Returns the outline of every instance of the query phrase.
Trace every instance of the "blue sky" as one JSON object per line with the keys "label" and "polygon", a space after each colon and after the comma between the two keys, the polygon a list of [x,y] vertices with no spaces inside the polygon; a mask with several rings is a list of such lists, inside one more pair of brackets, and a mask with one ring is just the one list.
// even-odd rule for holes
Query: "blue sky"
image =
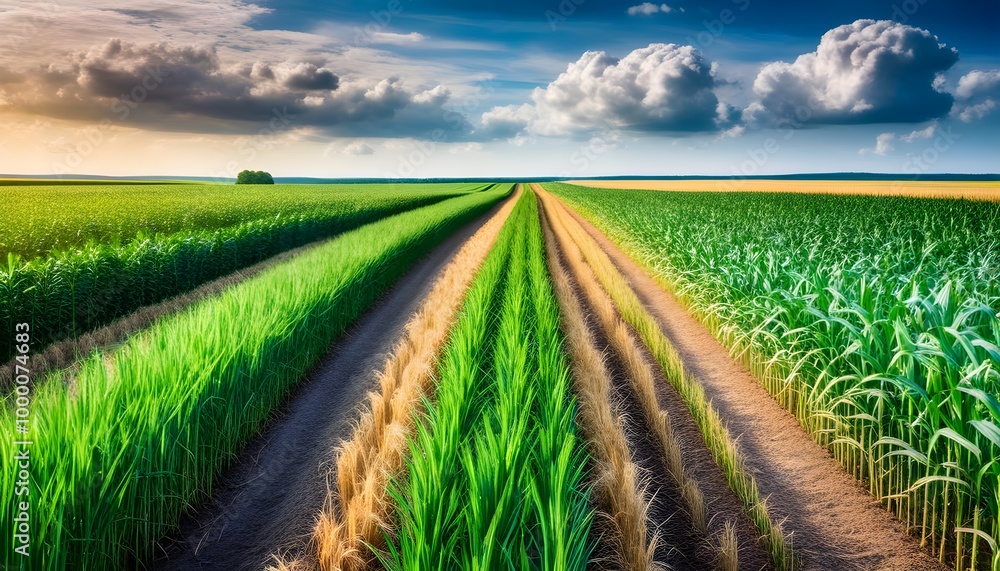
{"label": "blue sky", "polygon": [[996,38],[1000,3],[932,0],[805,2],[750,0],[611,2],[599,0],[550,0],[539,2],[382,0],[352,1],[136,0],[123,9],[120,2],[5,0],[0,1],[0,26],[12,32],[0,44],[0,111],[8,131],[0,143],[0,171],[4,173],[231,176],[244,168],[262,168],[280,176],[590,176],[624,174],[773,174],[795,172],[865,171],[915,174],[939,172],[997,172],[1000,164],[1000,51]]}

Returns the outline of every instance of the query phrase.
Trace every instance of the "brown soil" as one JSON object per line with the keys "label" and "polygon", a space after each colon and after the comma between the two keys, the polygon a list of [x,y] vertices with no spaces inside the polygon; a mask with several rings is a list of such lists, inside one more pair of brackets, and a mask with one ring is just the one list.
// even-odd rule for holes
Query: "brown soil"
{"label": "brown soil", "polygon": [[[595,316],[595,312],[565,256],[557,240],[554,245],[558,258],[558,263],[567,277],[577,301],[583,310],[585,323],[594,341],[594,347],[604,355],[604,362],[611,381],[611,398],[615,415],[624,419],[624,430],[632,462],[639,467],[646,498],[649,503],[647,523],[651,537],[657,537],[655,562],[673,570],[710,568],[713,557],[706,539],[695,530],[681,498],[681,491],[671,476],[664,460],[664,454],[652,436],[652,429],[648,426],[637,396],[632,388],[627,368]],[[607,565],[615,560],[608,554],[610,546],[598,541],[596,569],[612,569]]]}
{"label": "brown soil", "polygon": [[306,555],[306,546],[312,535],[317,514],[324,508],[331,468],[330,443],[350,438],[367,391],[377,390],[377,373],[402,337],[406,325],[445,268],[465,242],[502,207],[501,203],[445,240],[423,259],[415,264],[383,298],[336,342],[327,356],[289,398],[288,403],[253,442],[246,447],[213,492],[210,501],[182,523],[179,533],[160,544],[164,554],[156,563],[156,568],[168,570],[224,569],[228,571],[261,570],[274,561],[271,554],[281,554],[290,559]]}
{"label": "brown soil", "polygon": [[[733,361],[728,352],[678,301],[591,224],[574,212],[574,217],[600,245],[628,280],[642,302],[680,353],[686,367],[703,386],[707,395],[735,437],[771,513],[784,522],[784,529],[792,534],[794,550],[802,559],[805,569],[866,570],[870,569],[903,571],[942,570],[947,568],[928,555],[914,538],[907,535],[903,525],[881,506],[858,481],[844,471],[827,450],[814,442],[794,417],[776,402],[750,372]],[[684,443],[696,441],[693,433]]]}
{"label": "brown soil", "polygon": [[725,475],[704,443],[700,430],[683,401],[633,329],[632,334],[644,362],[656,381],[657,400],[661,409],[667,412],[673,434],[681,445],[681,455],[686,471],[696,482],[703,495],[709,520],[708,538],[696,533],[684,508],[679,487],[669,473],[662,448],[648,425],[627,373],[627,368],[593,315],[595,311],[579,285],[579,277],[563,259],[560,250],[560,263],[569,275],[577,294],[590,318],[588,324],[600,350],[604,351],[608,368],[612,371],[614,395],[620,404],[618,412],[629,419],[628,438],[634,461],[646,471],[648,491],[654,498],[650,510],[651,521],[660,541],[656,555],[659,562],[667,563],[670,569],[711,569],[718,552],[708,540],[722,534],[726,522],[734,522],[739,540],[738,557],[741,569],[758,570],[773,568],[767,551],[762,547],[756,527],[746,514],[742,503],[729,487]]}

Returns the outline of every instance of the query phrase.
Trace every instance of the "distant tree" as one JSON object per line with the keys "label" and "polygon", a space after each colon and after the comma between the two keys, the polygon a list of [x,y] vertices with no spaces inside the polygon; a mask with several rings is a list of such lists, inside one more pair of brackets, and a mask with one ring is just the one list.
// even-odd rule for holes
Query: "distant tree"
{"label": "distant tree", "polygon": [[264,171],[258,171],[244,170],[237,174],[236,184],[274,184],[274,180],[271,174]]}

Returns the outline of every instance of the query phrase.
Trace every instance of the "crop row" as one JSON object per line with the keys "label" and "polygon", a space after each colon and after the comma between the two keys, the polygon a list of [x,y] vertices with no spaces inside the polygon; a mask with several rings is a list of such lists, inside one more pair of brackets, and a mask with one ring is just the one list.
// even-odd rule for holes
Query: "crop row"
{"label": "crop row", "polygon": [[9,252],[28,260],[92,244],[128,243],[141,232],[148,236],[173,234],[178,232],[212,230],[234,226],[247,221],[279,217],[314,219],[333,212],[343,212],[357,209],[358,197],[364,197],[364,204],[386,206],[396,202],[400,196],[424,196],[480,190],[491,186],[483,184],[399,184],[289,185],[271,186],[204,184],[39,184],[34,181],[15,186],[0,186],[0,201],[5,207],[0,213],[0,260],[6,260]]}
{"label": "crop row", "polygon": [[[349,230],[384,217],[462,194],[474,187],[452,185],[433,190],[313,191],[314,197],[302,197],[304,203],[265,218],[248,218],[227,227],[189,230],[163,235],[150,235],[143,229],[126,241],[116,240],[106,244],[92,243],[22,263],[14,255],[8,255],[7,267],[0,267],[0,327],[9,332],[12,322],[29,322],[32,327],[35,352],[50,342],[75,337],[149,304],[157,302],[290,249]],[[13,356],[13,341],[5,338],[0,344],[0,364]],[[228,204],[234,215],[255,216],[263,214],[250,207],[244,212],[235,209],[238,202]],[[325,205],[309,205],[326,194],[333,194],[337,199],[327,198]],[[119,213],[124,221],[133,215],[123,208]],[[64,212],[55,218],[71,220],[75,216]],[[286,199],[275,199],[283,205]]]}
{"label": "crop row", "polygon": [[816,438],[929,545],[940,559],[951,559],[958,568],[982,568],[1000,562],[998,516],[1000,465],[1000,321],[1000,282],[996,278],[1000,256],[1000,204],[979,202],[904,198],[660,192],[595,190],[555,184],[548,187],[571,203],[670,287],[761,380]]}
{"label": "crop row", "polygon": [[427,413],[419,417],[404,475],[389,484],[398,505],[398,521],[384,562],[389,569],[490,569],[509,568],[558,570],[585,569],[592,546],[588,540],[591,516],[583,477],[587,455],[577,431],[568,370],[562,348],[558,310],[548,276],[535,196],[525,192],[469,290],[460,315],[440,360],[436,396]]}
{"label": "crop row", "polygon": [[[96,355],[83,361],[68,378],[56,377],[39,387],[32,404],[30,421],[32,500],[32,569],[62,569],[71,564],[80,569],[134,568],[151,556],[156,540],[175,526],[184,508],[205,500],[217,475],[256,432],[273,409],[353,320],[367,309],[408,266],[450,233],[497,202],[507,191],[495,191],[456,198],[364,226],[284,263],[213,298],[207,299],[135,336],[111,355]],[[12,538],[14,466],[11,462],[0,471],[0,535]],[[4,408],[0,422],[13,434],[14,410]],[[13,458],[12,442],[2,439],[0,455]],[[4,568],[15,569],[20,564],[8,559]],[[14,557],[9,549],[2,557]]]}

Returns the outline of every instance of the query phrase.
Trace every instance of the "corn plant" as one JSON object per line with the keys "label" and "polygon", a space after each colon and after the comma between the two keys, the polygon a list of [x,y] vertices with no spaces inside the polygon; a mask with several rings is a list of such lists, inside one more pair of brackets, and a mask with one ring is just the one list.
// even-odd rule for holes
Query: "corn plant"
{"label": "corn plant", "polygon": [[960,569],[982,569],[1000,565],[998,491],[1000,476],[1000,321],[1000,204],[953,199],[742,193],[687,193],[597,190],[552,183],[548,187],[576,207],[677,294],[713,332],[850,472],[860,479],[941,559]]}

